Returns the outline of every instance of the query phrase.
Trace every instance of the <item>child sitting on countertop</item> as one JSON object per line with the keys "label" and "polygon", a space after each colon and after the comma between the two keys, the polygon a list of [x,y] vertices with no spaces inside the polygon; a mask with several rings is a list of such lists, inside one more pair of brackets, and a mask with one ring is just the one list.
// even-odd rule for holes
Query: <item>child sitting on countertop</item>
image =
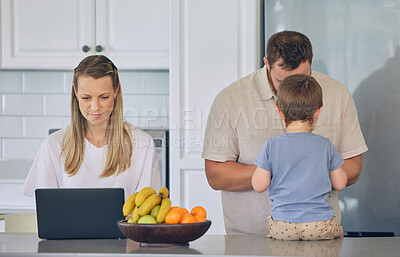
{"label": "child sitting on countertop", "polygon": [[343,236],[343,230],[341,225],[334,216],[334,210],[329,204],[331,188],[339,191],[345,188],[347,181],[347,177],[342,167],[344,161],[335,147],[327,138],[311,133],[322,109],[322,89],[316,80],[309,75],[297,74],[288,77],[283,80],[278,89],[276,106],[279,116],[285,123],[287,133],[270,139],[264,145],[255,162],[257,166],[252,178],[252,185],[255,191],[261,193],[269,188],[269,196],[272,203],[271,214],[268,218],[269,224],[269,233],[267,237],[284,240],[317,240],[338,238]]}

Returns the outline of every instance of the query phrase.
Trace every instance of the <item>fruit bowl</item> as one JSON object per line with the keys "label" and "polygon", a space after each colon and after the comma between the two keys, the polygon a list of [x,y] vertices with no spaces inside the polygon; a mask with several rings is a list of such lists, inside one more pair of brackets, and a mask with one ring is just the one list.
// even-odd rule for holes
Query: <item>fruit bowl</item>
{"label": "fruit bowl", "polygon": [[203,222],[183,224],[147,224],[127,223],[126,220],[121,220],[117,222],[118,227],[123,234],[128,238],[132,240],[140,243],[140,246],[188,246],[190,241],[193,241],[199,238],[205,234],[211,225],[211,221],[209,220]]}

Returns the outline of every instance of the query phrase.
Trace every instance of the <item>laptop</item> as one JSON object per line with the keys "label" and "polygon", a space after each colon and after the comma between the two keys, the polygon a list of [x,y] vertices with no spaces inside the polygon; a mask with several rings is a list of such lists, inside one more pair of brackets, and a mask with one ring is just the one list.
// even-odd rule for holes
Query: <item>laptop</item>
{"label": "laptop", "polygon": [[38,235],[40,239],[98,239],[125,238],[118,228],[117,221],[124,219],[122,209],[124,202],[124,189],[120,188],[66,188],[48,189],[35,189]]}

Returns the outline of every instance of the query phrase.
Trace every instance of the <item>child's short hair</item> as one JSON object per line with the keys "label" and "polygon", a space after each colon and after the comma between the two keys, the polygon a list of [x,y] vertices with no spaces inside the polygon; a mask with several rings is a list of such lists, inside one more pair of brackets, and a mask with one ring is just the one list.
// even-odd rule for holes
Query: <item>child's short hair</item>
{"label": "child's short hair", "polygon": [[276,104],[281,111],[285,118],[286,126],[290,124],[291,122],[300,120],[305,122],[307,121],[313,123],[314,113],[323,105],[322,94],[322,90],[318,82],[313,77],[302,74],[295,74],[285,78],[278,87]]}

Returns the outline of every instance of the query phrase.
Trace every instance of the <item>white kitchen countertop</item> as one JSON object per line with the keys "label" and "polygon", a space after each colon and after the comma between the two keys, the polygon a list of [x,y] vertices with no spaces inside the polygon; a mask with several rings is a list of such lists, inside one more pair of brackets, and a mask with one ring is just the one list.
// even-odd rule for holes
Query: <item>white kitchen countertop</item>
{"label": "white kitchen countertop", "polygon": [[189,247],[140,247],[138,243],[127,239],[71,240],[40,240],[35,233],[28,234],[20,233],[0,233],[0,256],[64,256],[119,256],[123,255],[130,256],[196,256],[200,255],[211,256],[325,256],[335,256],[367,257],[372,256],[387,257],[398,256],[400,248],[400,238],[396,237],[385,238],[381,237],[375,238],[347,238],[334,240],[316,241],[284,241],[268,239],[263,235],[255,236],[254,235],[242,236],[206,235],[190,243]]}

